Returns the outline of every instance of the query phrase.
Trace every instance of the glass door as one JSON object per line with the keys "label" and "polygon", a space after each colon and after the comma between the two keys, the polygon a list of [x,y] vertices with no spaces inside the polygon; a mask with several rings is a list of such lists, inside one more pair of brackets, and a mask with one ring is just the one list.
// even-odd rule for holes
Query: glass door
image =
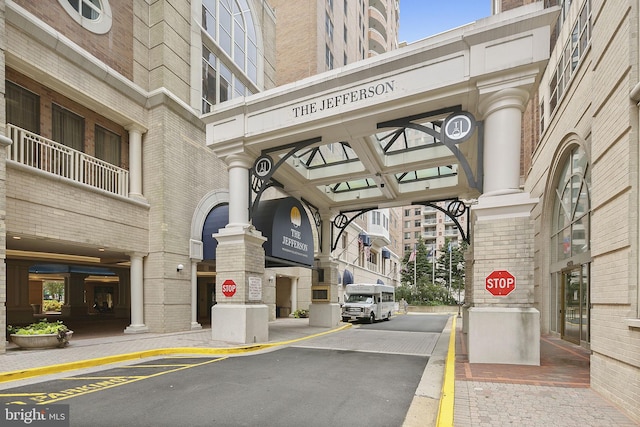
{"label": "glass door", "polygon": [[562,338],[579,345],[583,344],[586,345],[589,341],[589,304],[588,263],[569,270],[562,271],[562,293],[563,301],[561,314],[562,334]]}

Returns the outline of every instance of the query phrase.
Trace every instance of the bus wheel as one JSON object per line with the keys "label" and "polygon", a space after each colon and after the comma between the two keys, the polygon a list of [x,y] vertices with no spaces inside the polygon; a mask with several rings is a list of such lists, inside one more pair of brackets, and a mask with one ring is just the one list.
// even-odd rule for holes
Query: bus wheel
{"label": "bus wheel", "polygon": [[374,323],[375,319],[375,314],[373,313],[372,312],[369,318],[369,323],[372,324]]}
{"label": "bus wheel", "polygon": [[384,320],[388,320],[386,321],[390,320],[391,316],[391,312],[389,312],[386,319]]}

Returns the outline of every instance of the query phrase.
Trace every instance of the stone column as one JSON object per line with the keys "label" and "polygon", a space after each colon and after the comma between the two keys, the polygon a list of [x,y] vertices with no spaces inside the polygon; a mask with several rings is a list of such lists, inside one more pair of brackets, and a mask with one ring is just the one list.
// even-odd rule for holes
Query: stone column
{"label": "stone column", "polygon": [[149,331],[149,330],[144,321],[144,313],[143,260],[143,255],[135,253],[130,255],[130,273],[131,281],[130,285],[131,289],[131,323],[124,331],[124,333],[144,333]]}
{"label": "stone column", "polygon": [[[534,308],[534,224],[530,212],[539,200],[520,190],[520,168],[521,118],[528,99],[528,92],[521,89],[511,88],[501,90],[490,95],[480,103],[479,111],[484,121],[484,193],[472,209],[473,234],[471,251],[474,259],[469,286],[470,307],[465,313],[465,333],[467,331],[469,363],[493,363],[539,365],[540,313]],[[504,296],[495,296],[486,289],[486,276],[497,270],[506,270],[516,278],[516,289]]]}
{"label": "stone column", "polygon": [[268,306],[263,303],[262,291],[265,268],[265,254],[262,246],[266,239],[249,223],[249,169],[252,165],[251,158],[243,155],[233,155],[226,158],[229,174],[229,224],[213,236],[218,242],[216,253],[216,297],[217,303],[212,309],[212,339],[244,344],[268,341],[268,325],[269,313]]}
{"label": "stone column", "polygon": [[[0,255],[4,261],[0,267],[0,330],[6,331],[7,321],[6,300],[7,302],[6,253],[6,226],[5,222],[6,214],[6,188],[5,184],[6,178],[6,155],[7,149],[12,142],[9,138],[4,135],[5,128],[0,136],[0,210],[1,213],[0,218]],[[6,339],[0,339],[0,354],[5,352],[6,346]],[[1,98],[4,103],[4,96]]]}
{"label": "stone column", "polygon": [[197,265],[199,261],[191,259],[190,273],[191,287],[191,330],[198,330],[202,329],[202,325],[198,321],[198,313],[197,309],[198,295]]}
{"label": "stone column", "polygon": [[291,296],[290,294],[291,302],[291,313],[293,313],[298,309],[297,304],[297,299],[298,297],[297,294],[299,277],[292,277],[291,280]]}
{"label": "stone column", "polygon": [[338,302],[338,263],[331,259],[331,212],[325,210],[321,215],[322,224],[321,225],[322,247],[318,258],[315,262],[315,271],[312,277],[312,302],[309,309],[309,325],[321,327],[334,327],[339,325],[341,320],[341,313],[340,306]]}
{"label": "stone column", "polygon": [[142,193],[142,135],[145,131],[145,129],[137,125],[131,125],[126,127],[129,133],[129,197],[143,199],[144,197]]}

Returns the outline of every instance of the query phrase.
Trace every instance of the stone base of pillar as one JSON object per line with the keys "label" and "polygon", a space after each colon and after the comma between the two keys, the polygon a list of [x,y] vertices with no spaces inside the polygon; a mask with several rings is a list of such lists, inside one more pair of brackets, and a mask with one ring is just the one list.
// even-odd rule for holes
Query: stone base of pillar
{"label": "stone base of pillar", "polygon": [[269,310],[267,305],[261,304],[252,305],[234,304],[217,304],[211,308],[212,316],[211,327],[213,340],[220,341],[243,344],[262,343],[268,342],[268,326]]}
{"label": "stone base of pillar", "polygon": [[200,323],[196,322],[192,322],[191,325],[191,330],[200,330],[202,329],[202,325]]}
{"label": "stone base of pillar", "polygon": [[136,334],[145,333],[149,332],[149,327],[143,324],[139,325],[130,324],[132,325],[127,326],[124,331],[125,334]]}
{"label": "stone base of pillar", "polygon": [[309,325],[316,327],[325,327],[330,328],[339,326],[341,319],[341,308],[339,304],[333,303],[312,303],[309,307]]}
{"label": "stone base of pillar", "polygon": [[468,347],[469,363],[515,364],[540,366],[540,311],[532,308],[471,307],[468,312],[469,323],[468,334]]}

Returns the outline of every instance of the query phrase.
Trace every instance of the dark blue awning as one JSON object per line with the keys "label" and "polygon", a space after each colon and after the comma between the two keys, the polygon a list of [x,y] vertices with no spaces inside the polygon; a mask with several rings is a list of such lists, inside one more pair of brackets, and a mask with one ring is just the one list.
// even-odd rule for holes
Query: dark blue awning
{"label": "dark blue awning", "polygon": [[345,270],[343,275],[343,279],[342,281],[343,285],[346,285],[354,283],[353,273],[348,270]]}
{"label": "dark blue awning", "polygon": [[29,273],[36,274],[52,274],[71,273],[106,276],[113,276],[116,274],[107,268],[77,265],[53,264],[37,264],[29,267]]}

